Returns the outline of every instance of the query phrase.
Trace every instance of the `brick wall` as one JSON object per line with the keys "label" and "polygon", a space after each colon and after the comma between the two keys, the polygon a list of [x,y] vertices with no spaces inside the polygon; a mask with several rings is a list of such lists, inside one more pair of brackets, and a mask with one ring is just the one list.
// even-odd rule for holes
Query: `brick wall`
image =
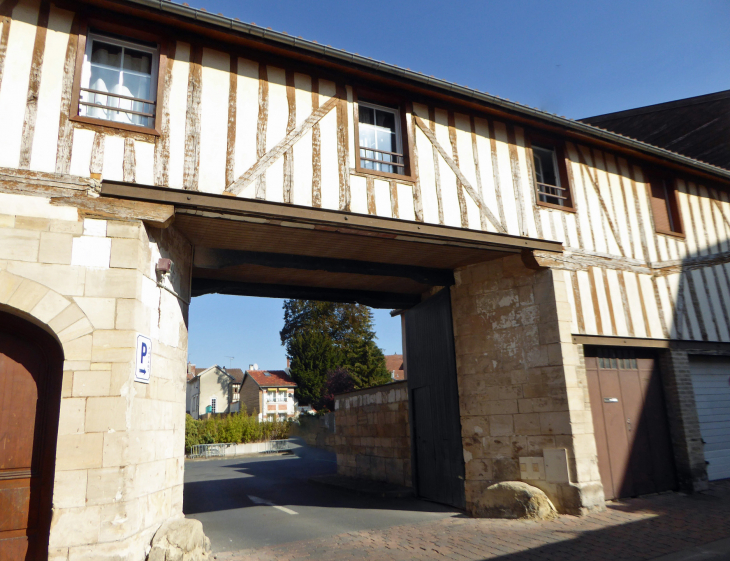
{"label": "brick wall", "polygon": [[339,395],[335,397],[335,433],[329,440],[337,454],[338,474],[347,476],[388,482],[411,487],[411,460],[410,437],[408,418],[408,395],[406,382],[397,382],[381,386]]}
{"label": "brick wall", "polygon": [[475,516],[481,513],[481,499],[486,488],[498,481],[521,480],[520,457],[541,457],[544,449],[565,449],[568,457],[567,481],[524,480],[543,489],[562,512],[577,513],[603,507],[604,501],[598,466],[585,370],[581,362],[581,349],[572,343],[570,324],[571,314],[563,278],[548,269],[533,270],[526,267],[518,255],[456,270],[456,284],[452,289],[452,309],[460,402],[467,510]]}

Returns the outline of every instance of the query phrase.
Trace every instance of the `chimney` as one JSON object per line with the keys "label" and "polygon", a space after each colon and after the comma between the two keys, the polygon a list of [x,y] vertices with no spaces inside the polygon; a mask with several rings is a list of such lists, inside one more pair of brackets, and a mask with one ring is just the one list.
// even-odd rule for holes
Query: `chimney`
{"label": "chimney", "polygon": [[249,364],[249,366],[248,370],[252,370],[255,371],[259,369],[257,364],[253,363],[255,364]]}
{"label": "chimney", "polygon": [[287,356],[286,364],[286,368],[289,369],[291,364],[291,358]]}

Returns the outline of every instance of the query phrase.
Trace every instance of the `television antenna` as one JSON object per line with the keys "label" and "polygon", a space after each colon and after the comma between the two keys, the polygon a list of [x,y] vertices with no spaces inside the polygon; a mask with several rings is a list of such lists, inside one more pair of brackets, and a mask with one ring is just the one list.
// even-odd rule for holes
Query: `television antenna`
{"label": "television antenna", "polygon": [[226,356],[224,357],[229,359],[229,368],[233,367],[232,366],[232,362],[235,357],[233,356]]}

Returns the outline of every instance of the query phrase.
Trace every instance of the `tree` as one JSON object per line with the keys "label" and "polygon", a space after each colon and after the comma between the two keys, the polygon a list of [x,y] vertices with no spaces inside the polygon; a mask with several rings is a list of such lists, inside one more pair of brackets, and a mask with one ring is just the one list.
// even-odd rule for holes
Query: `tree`
{"label": "tree", "polygon": [[291,360],[292,377],[298,385],[297,397],[302,404],[310,404],[316,408],[326,407],[325,398],[328,371],[338,368],[346,369],[353,382],[354,390],[390,382],[390,377],[386,369],[383,351],[376,346],[370,307],[357,304],[342,304],[301,300],[286,300],[283,307],[285,324],[279,335]]}
{"label": "tree", "polygon": [[294,394],[301,405],[310,405],[316,409],[322,408],[326,384],[326,373],[337,365],[339,361],[338,351],[332,341],[326,334],[313,330],[303,330],[296,333],[288,342],[288,353],[292,360],[291,365],[291,377],[298,384]]}
{"label": "tree", "polygon": [[355,383],[350,373],[346,368],[339,367],[328,372],[327,377],[325,393],[323,401],[326,408],[330,410],[334,410],[334,396],[337,394],[355,390]]}

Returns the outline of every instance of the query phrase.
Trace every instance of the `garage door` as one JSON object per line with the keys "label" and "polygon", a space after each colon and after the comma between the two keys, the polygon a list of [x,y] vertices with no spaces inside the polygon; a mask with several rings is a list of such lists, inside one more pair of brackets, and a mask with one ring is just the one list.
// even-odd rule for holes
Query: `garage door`
{"label": "garage door", "polygon": [[702,437],[705,442],[704,448],[709,480],[730,478],[730,357],[690,357],[690,367]]}

